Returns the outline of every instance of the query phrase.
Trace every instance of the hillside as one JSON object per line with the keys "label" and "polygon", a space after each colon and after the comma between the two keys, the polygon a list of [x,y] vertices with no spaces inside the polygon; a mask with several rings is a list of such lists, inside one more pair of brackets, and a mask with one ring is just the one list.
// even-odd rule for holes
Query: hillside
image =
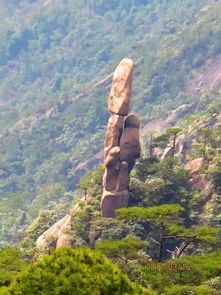
{"label": "hillside", "polygon": [[[11,248],[2,249],[3,257],[0,262],[3,266],[1,291],[8,295],[14,292],[38,294],[42,291],[63,294],[64,290],[69,295],[78,290],[83,294],[93,285],[98,295],[101,289],[104,294],[111,294],[122,287],[121,273],[115,268],[115,277],[109,274],[114,265],[109,265],[104,273],[102,265],[102,285],[99,284],[101,275],[99,265],[105,261],[105,257],[96,258],[101,252],[133,282],[139,283],[141,289],[136,285],[136,290],[144,290],[147,294],[172,295],[183,295],[190,292],[195,295],[218,295],[220,287],[220,173],[221,151],[220,129],[221,119],[219,113],[221,106],[218,94],[210,93],[213,99],[204,110],[180,121],[180,127],[170,127],[159,132],[153,132],[149,138],[145,138],[142,155],[131,172],[129,187],[125,170],[118,169],[120,160],[120,166],[134,165],[133,157],[138,157],[137,152],[140,148],[139,141],[134,146],[138,133],[139,120],[133,115],[129,115],[124,122],[125,126],[122,133],[118,134],[116,130],[121,127],[118,119],[125,117],[112,112],[118,108],[122,114],[128,113],[128,102],[131,93],[126,91],[122,95],[127,97],[120,107],[113,103],[115,99],[119,102],[120,96],[110,95],[108,106],[111,116],[108,122],[105,153],[106,157],[105,163],[93,171],[86,174],[80,181],[80,189],[77,193],[78,197],[66,216],[56,222],[56,212],[52,210],[42,210],[40,215],[27,229],[21,241]],[[123,70],[131,77],[133,62],[129,59],[123,59],[114,73],[111,93],[118,92],[122,84],[122,80],[128,77]],[[127,196],[129,191],[129,206],[122,209],[121,199]],[[114,140],[110,145],[109,137],[121,136],[120,143]],[[125,138],[127,146],[132,144],[129,155],[123,144]],[[172,113],[166,122],[176,117],[177,111]],[[14,270],[14,266],[13,256],[20,264]],[[22,265],[38,260],[26,269]],[[120,150],[120,157],[114,157],[114,151]],[[5,258],[10,263],[4,271]],[[124,88],[131,89],[130,81]],[[13,280],[12,271],[17,275]],[[115,294],[125,294],[120,290]],[[119,209],[113,213],[114,206]],[[131,294],[137,294],[134,289]],[[115,286],[114,281],[120,282]],[[54,251],[57,247],[61,250]],[[76,271],[79,277],[75,276]],[[49,284],[49,280],[54,282]]]}
{"label": "hillside", "polygon": [[[83,171],[76,169],[102,150],[105,127],[107,120],[106,101],[111,80],[110,76],[119,60],[125,56],[132,57],[136,65],[135,72],[132,111],[139,115],[143,128],[148,131],[150,125],[155,123],[154,128],[170,116],[173,111],[182,105],[189,105],[189,110],[196,112],[202,111],[209,102],[204,102],[204,87],[199,92],[194,85],[201,84],[201,76],[212,68],[219,56],[221,46],[220,39],[220,3],[216,1],[152,1],[113,1],[109,3],[102,1],[54,1],[6,1],[0,3],[2,17],[0,55],[0,75],[1,79],[0,90],[0,124],[1,128],[0,143],[1,150],[0,177],[0,191],[1,203],[0,208],[1,240],[3,244],[14,239],[23,228],[36,218],[42,209],[58,210],[61,216],[75,196],[73,192]],[[219,73],[205,84],[212,88]],[[88,166],[90,170],[99,160]],[[168,124],[175,124],[177,120],[174,120]]]}
{"label": "hillside", "polygon": [[0,4],[1,27],[0,62],[0,149],[0,295],[40,295],[44,294],[77,295],[220,295],[221,283],[221,111],[221,1],[209,0],[152,0],[121,0],[117,1],[91,0],[2,0]]}

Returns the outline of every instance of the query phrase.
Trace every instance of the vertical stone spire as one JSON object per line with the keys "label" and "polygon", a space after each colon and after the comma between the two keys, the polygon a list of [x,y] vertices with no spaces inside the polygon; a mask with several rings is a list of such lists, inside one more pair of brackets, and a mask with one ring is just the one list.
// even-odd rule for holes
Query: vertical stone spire
{"label": "vertical stone spire", "polygon": [[129,194],[128,193],[128,184],[129,174],[133,167],[136,158],[139,158],[140,154],[139,131],[140,122],[135,115],[128,115],[131,96],[133,67],[133,60],[124,58],[120,63],[114,72],[112,86],[108,103],[108,109],[111,114],[108,124],[105,141],[104,156],[104,160],[105,170],[103,178],[103,193],[101,203],[101,212],[103,217],[114,217],[116,208],[127,207]]}

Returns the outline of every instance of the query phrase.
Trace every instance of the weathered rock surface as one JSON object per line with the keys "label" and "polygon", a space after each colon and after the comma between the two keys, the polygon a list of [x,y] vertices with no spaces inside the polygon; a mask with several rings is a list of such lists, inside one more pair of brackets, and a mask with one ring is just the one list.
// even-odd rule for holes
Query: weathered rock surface
{"label": "weathered rock surface", "polygon": [[105,169],[104,175],[103,178],[103,188],[108,191],[116,190],[115,189],[118,176],[120,161],[119,163],[120,155],[120,149],[118,146],[111,149],[104,163],[106,168]]}
{"label": "weathered rock surface", "polygon": [[58,239],[56,243],[56,249],[67,246],[70,246],[71,244],[71,240],[70,235],[66,233],[62,233]]}
{"label": "weathered rock surface", "polygon": [[139,120],[134,114],[131,114],[127,116],[124,123],[124,128],[135,128],[139,129],[140,125],[140,121]]}
{"label": "weathered rock surface", "polygon": [[63,247],[61,246],[66,246],[70,245],[70,241],[67,231],[71,229],[71,215],[68,214],[60,220],[53,225],[37,239],[36,243],[37,247],[41,247],[45,248],[48,247],[49,241],[48,243],[49,238],[50,240],[52,237],[56,244],[56,248]]}
{"label": "weathered rock surface", "polygon": [[105,170],[103,178],[103,193],[101,203],[101,213],[103,217],[114,217],[116,208],[127,207],[129,194],[128,193],[128,186],[129,174],[136,160],[140,155],[139,129],[140,125],[139,119],[134,115],[130,115],[125,119],[128,114],[131,91],[133,63],[130,59],[123,59],[115,71],[113,77],[113,82],[108,104],[108,108],[111,113],[111,116],[108,123],[105,142],[104,155],[104,160]]}
{"label": "weathered rock surface", "polygon": [[124,58],[120,63],[114,72],[112,86],[109,99],[108,106],[108,110],[112,113],[124,116],[128,115],[130,99],[131,95],[132,80],[133,68],[133,61],[130,59]]}
{"label": "weathered rock surface", "polygon": [[116,183],[116,191],[119,192],[127,190],[129,178],[129,172],[128,163],[123,161],[120,164],[118,175]]}
{"label": "weathered rock surface", "polygon": [[188,171],[190,176],[193,176],[194,174],[198,174],[202,168],[204,163],[205,162],[203,158],[198,158],[188,162],[186,166],[186,170]]}
{"label": "weathered rock surface", "polygon": [[53,225],[46,231],[40,236],[36,242],[36,246],[39,248],[46,248],[50,247],[51,241],[53,241],[53,248],[58,248],[71,245],[71,237],[68,233],[68,231],[70,231],[72,227],[71,220],[72,216],[73,216],[80,211],[82,207],[81,207],[80,203],[83,202],[89,202],[92,198],[90,194],[86,194],[88,195],[84,196],[78,201],[74,204],[70,210],[70,214],[68,214],[65,216],[60,220]]}
{"label": "weathered rock surface", "polygon": [[129,165],[129,169],[130,171],[133,167],[135,160],[136,159],[140,157],[140,150],[139,133],[139,129],[130,127],[126,127],[128,128],[125,128],[122,134],[120,142],[120,160],[123,161],[127,162]]}
{"label": "weathered rock surface", "polygon": [[124,118],[125,117],[114,114],[112,114],[110,118],[109,118],[106,135],[105,141],[104,158],[106,159],[107,156],[110,150],[114,147],[119,145],[122,132],[124,123]]}
{"label": "weathered rock surface", "polygon": [[[193,109],[193,107],[189,105],[183,105],[179,107],[176,110],[172,111],[166,120],[160,119],[153,120],[147,123],[140,131],[140,136],[144,135],[148,132],[153,131],[161,131],[165,129],[165,128],[169,126],[173,126],[182,118]],[[72,179],[72,181],[73,185],[69,188],[73,190],[76,189],[76,185],[79,181],[82,176],[89,170],[91,170],[101,163],[103,159],[103,150],[96,154],[90,159],[89,160],[79,164],[74,170],[74,175]],[[163,153],[162,149],[155,148],[154,153],[157,157],[161,157]],[[0,143],[1,145],[1,140],[3,140],[0,135]],[[201,126],[198,128],[202,128],[205,126]]]}
{"label": "weathered rock surface", "polygon": [[139,132],[140,122],[138,118],[134,115],[130,115],[125,119],[124,128],[120,141],[120,161],[124,161],[128,163],[129,167],[129,173],[133,167],[134,164],[136,159],[140,157],[140,151],[141,149],[139,139]]}
{"label": "weathered rock surface", "polygon": [[102,216],[107,218],[111,218],[115,216],[115,210],[123,207],[127,207],[128,205],[128,199],[129,197],[128,190],[117,192],[116,191],[112,192],[106,191],[104,190],[102,199],[101,208]]}

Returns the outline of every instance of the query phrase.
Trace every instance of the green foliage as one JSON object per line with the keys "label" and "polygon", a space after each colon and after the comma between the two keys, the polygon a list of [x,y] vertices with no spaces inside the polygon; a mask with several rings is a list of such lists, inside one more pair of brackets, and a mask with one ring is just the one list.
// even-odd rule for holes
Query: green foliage
{"label": "green foliage", "polygon": [[[101,150],[107,121],[106,100],[109,83],[99,84],[115,67],[121,58],[127,56],[134,59],[136,66],[133,94],[132,108],[142,120],[142,124],[158,118],[166,119],[169,113],[180,105],[187,104],[198,114],[198,121],[189,116],[189,123],[182,126],[183,134],[187,135],[185,142],[195,140],[190,153],[190,158],[203,157],[206,161],[201,170],[212,182],[215,192],[208,201],[203,191],[197,192],[189,185],[187,173],[180,159],[175,156],[175,148],[181,128],[172,126],[159,135],[151,135],[148,151],[143,152],[151,157],[140,160],[131,174],[130,185],[130,208],[118,210],[118,219],[100,219],[100,204],[103,167],[89,173],[79,181],[79,194],[83,199],[77,203],[81,210],[73,215],[72,221],[73,225],[72,236],[73,246],[92,245],[98,239],[97,247],[110,257],[134,280],[147,287],[151,285],[164,294],[213,294],[212,288],[219,289],[211,279],[220,276],[220,253],[206,256],[207,244],[214,248],[219,232],[211,226],[220,227],[221,190],[220,179],[220,121],[220,93],[212,91],[189,93],[188,88],[192,70],[203,70],[221,50],[220,3],[207,0],[145,1],[141,0],[95,1],[62,0],[58,3],[29,0],[10,0],[0,5],[1,26],[0,33],[0,106],[1,143],[0,170],[0,237],[2,246],[20,234],[24,240],[18,245],[26,259],[33,260],[37,256],[35,240],[64,213],[74,197],[70,191],[74,191],[81,176],[88,167],[85,162]],[[6,294],[88,294],[92,291],[96,294],[152,294],[130,283],[116,268],[111,266],[100,254],[86,250],[73,251],[69,249],[55,252],[32,266],[15,280],[10,288],[0,290]],[[148,252],[152,258],[168,259],[169,251],[174,255],[181,250],[178,256],[184,253],[202,252],[204,256],[186,256],[158,265],[167,266],[171,263],[189,264],[192,268],[175,272],[161,271],[153,272],[145,269],[150,257],[138,249],[145,247],[147,243],[127,235],[136,236],[149,241]],[[10,284],[13,275],[20,271],[22,266],[17,255],[3,248],[2,286]],[[162,160],[153,157],[154,147],[165,148],[168,143],[171,147],[170,156]],[[24,234],[21,230],[37,217]],[[194,226],[202,220],[209,226]],[[4,257],[9,267],[4,271]],[[211,207],[207,215],[207,201]],[[98,161],[99,153],[91,163]],[[54,243],[54,236],[49,236],[50,241]]]}
{"label": "green foliage", "polygon": [[[203,128],[201,129],[200,129],[198,133],[200,141],[202,142],[202,154],[204,159],[208,158],[209,150],[209,148],[208,148],[210,144],[213,137],[213,132],[211,128]],[[199,146],[198,149],[200,150]]]}
{"label": "green foliage", "polygon": [[162,223],[169,224],[177,218],[178,214],[185,210],[181,206],[173,204],[165,204],[165,205],[150,207],[151,208],[133,207],[118,209],[116,214],[119,219],[133,219],[135,218],[152,222],[157,226],[161,225]]}
{"label": "green foliage", "polygon": [[95,237],[96,239],[105,240],[120,240],[128,236],[140,236],[142,239],[144,236],[144,229],[142,225],[138,223],[134,223],[132,224],[129,222],[125,220],[114,219],[110,218],[101,218],[97,217],[91,224],[93,228],[94,228],[96,233]]}
{"label": "green foliage", "polygon": [[179,225],[175,224],[171,224],[168,228],[168,232],[172,235],[181,235],[190,236],[190,237],[195,235],[191,230]]}
{"label": "green foliage", "polygon": [[191,154],[194,158],[198,158],[203,157],[206,152],[207,155],[208,150],[207,152],[207,147],[203,147],[205,146],[201,143],[196,143],[194,144],[193,144],[191,152]]}
{"label": "green foliage", "polygon": [[130,181],[130,205],[139,205],[147,207],[161,204],[166,203],[177,203],[183,207],[187,208],[189,201],[191,197],[191,191],[189,186],[188,181],[187,173],[182,163],[175,157],[167,157],[160,161],[156,158],[152,158],[142,159],[142,157],[136,165],[135,164],[135,169],[132,171]]}
{"label": "green foliage", "polygon": [[85,204],[80,211],[75,214],[74,215],[72,219],[73,228],[72,232],[73,240],[73,245],[76,247],[80,247],[85,246],[89,244],[89,238],[91,226],[91,222],[92,222],[94,218],[100,215],[100,213],[98,210],[94,210],[95,208],[89,204]]}
{"label": "green foliage", "polygon": [[28,228],[26,231],[27,235],[34,241],[35,241],[37,237],[38,237],[55,222],[57,218],[57,215],[55,211],[51,210],[52,211],[43,210],[41,211],[40,211],[39,215],[32,223]]}
{"label": "green foliage", "polygon": [[40,235],[41,235],[57,221],[59,216],[57,212],[53,211],[41,210],[43,211],[40,211],[39,215],[24,232],[22,240],[17,246],[20,250],[22,253],[23,258],[29,261],[34,261],[38,255],[39,253],[38,249],[36,247],[36,241]]}
{"label": "green foliage", "polygon": [[169,295],[183,295],[187,294],[202,295],[217,295],[217,294],[216,290],[209,287],[203,286],[196,286],[198,287],[192,286],[173,286],[172,288],[168,289],[166,289],[166,294]]}
{"label": "green foliage", "polygon": [[188,228],[188,229],[182,226],[177,225],[175,224],[171,224],[168,229],[168,232],[173,235],[183,235],[189,237],[193,237],[195,241],[196,240],[203,242],[214,244],[217,242],[217,239],[219,232],[220,231],[215,228],[206,226],[202,226],[196,227],[192,229]]}
{"label": "green foliage", "polygon": [[82,198],[76,201],[76,205],[82,209],[79,211],[74,213],[72,217],[72,221],[73,227],[72,234],[73,246],[78,247],[84,246],[89,244],[91,226],[95,220],[97,220],[100,216],[100,203],[102,192],[102,187],[103,165],[99,165],[94,171],[89,172],[80,180],[79,184],[80,190],[79,194],[83,192]]}
{"label": "green foliage", "polygon": [[162,261],[163,256],[165,256],[164,251],[165,245],[170,239],[175,240],[181,240],[180,247],[177,252],[176,257],[180,257],[183,252],[190,244],[199,242],[203,242],[214,244],[217,242],[219,231],[214,228],[206,226],[191,228],[186,228],[180,225],[181,221],[179,215],[179,214],[185,210],[181,206],[173,204],[166,204],[164,205],[146,208],[141,207],[137,207],[121,208],[116,211],[117,218],[131,221],[136,220],[140,220],[149,223],[153,227],[152,231],[153,238],[157,231],[157,236],[156,240],[151,240],[158,244],[159,251],[158,256],[158,262]]}
{"label": "green foliage", "polygon": [[86,249],[75,250],[68,248],[54,251],[51,255],[47,256],[35,263],[19,275],[15,279],[9,288],[4,294],[38,295],[39,294],[64,294],[68,295],[77,294],[92,294],[97,295],[101,294],[120,295],[132,294],[136,295],[147,294],[154,294],[154,292],[142,289],[142,288],[135,284],[130,282],[126,276],[122,274],[120,270],[109,262],[104,256],[97,252]]}
{"label": "green foliage", "polygon": [[[201,8],[208,4],[208,0],[195,0],[194,2],[178,0],[162,1],[114,1],[110,3],[103,1],[84,1],[62,0],[58,3],[21,0],[17,1],[11,0],[0,4],[0,14],[2,22],[0,33],[0,76],[1,80],[0,91],[1,158],[0,177],[0,199],[6,198],[22,193],[25,206],[22,211],[29,211],[31,202],[37,206],[31,210],[35,218],[42,204],[44,209],[48,209],[40,196],[57,184],[63,184],[65,191],[75,190],[82,172],[74,170],[79,164],[86,161],[102,149],[105,128],[108,116],[106,109],[107,85],[97,84],[113,71],[120,59],[126,56],[133,58],[136,64],[136,75],[134,75],[134,98],[131,106],[141,119],[143,124],[149,120],[167,116],[169,112],[180,105],[199,102],[199,95],[182,93],[192,68],[201,66],[211,57],[220,51],[220,13],[219,4],[214,4],[205,14],[201,13]],[[1,239],[3,244],[17,235],[24,226],[19,220],[23,213],[12,211],[10,201],[6,199],[1,213],[7,212],[3,218],[9,226],[1,231]],[[204,105],[200,102],[198,107],[205,107],[207,103],[204,98]],[[155,192],[157,197],[161,188]]]}
{"label": "green foliage", "polygon": [[219,233],[218,229],[206,226],[200,226],[202,227],[197,227],[194,229],[194,233],[196,234],[197,239],[202,240],[200,241],[207,242],[212,243],[212,244],[217,242],[217,238]]}
{"label": "green foliage", "polygon": [[31,205],[29,209],[29,211],[33,217],[39,216],[38,215],[41,209],[55,209],[53,208],[54,206],[53,205],[60,202],[64,196],[65,192],[64,188],[62,185],[58,184],[54,186],[54,187],[47,191],[41,194],[37,195],[34,201]]}
{"label": "green foliage", "polygon": [[[169,205],[164,205],[146,208],[138,207],[133,207],[118,209],[116,212],[117,218],[121,219],[132,220],[136,219],[141,220],[150,224],[154,229],[157,233],[158,237],[156,242],[158,245],[158,262],[162,261],[164,253],[164,245],[166,240],[172,238],[167,234],[170,234],[170,227],[174,222],[178,222],[178,216],[180,212],[184,211],[184,207],[183,209],[180,205],[171,204]],[[173,236],[173,238],[177,238],[177,236]]]}
{"label": "green foliage", "polygon": [[[174,290],[182,290],[185,286],[189,285],[190,290],[194,291],[199,290],[206,290],[206,288],[203,289],[202,285],[210,279],[216,277],[220,275],[220,263],[221,259],[220,252],[220,251],[211,254],[197,255],[187,255],[177,259],[170,260],[164,263],[149,262],[145,265],[137,266],[137,271],[139,271],[139,275],[143,280],[143,284],[150,286],[154,289],[158,290],[159,293],[168,293],[164,290],[171,290],[171,292]],[[178,289],[172,289],[176,284]],[[211,285],[206,285],[208,286],[215,289],[215,287]]]}
{"label": "green foliage", "polygon": [[21,256],[21,253],[17,250],[16,249],[7,247],[7,248],[0,249],[0,293],[1,291],[1,287],[10,285],[11,282],[15,275],[17,275],[25,266],[26,265]]}
{"label": "green foliage", "polygon": [[104,171],[103,165],[99,165],[96,169],[96,170],[86,173],[85,176],[80,179],[79,184],[79,188],[84,191],[85,196],[87,194],[88,194],[92,196],[95,194],[101,193],[102,179]]}
{"label": "green foliage", "polygon": [[137,257],[137,252],[148,245],[148,243],[141,240],[135,237],[131,237],[129,236],[120,241],[106,240],[99,241],[96,245],[96,249],[100,251],[106,255],[107,257],[114,258],[118,258],[127,260],[129,259],[131,260]]}
{"label": "green foliage", "polygon": [[218,194],[221,193],[221,184],[220,180],[221,174],[221,163],[218,161],[217,160],[214,164],[210,165],[208,169],[207,170],[207,174],[213,183],[216,191]]}
{"label": "green foliage", "polygon": [[178,127],[169,127],[165,132],[154,138],[153,145],[155,147],[159,146],[164,147],[167,145],[170,140],[174,141],[173,142],[173,148],[175,148],[176,139],[178,134],[180,133],[182,129]]}
{"label": "green foliage", "polygon": [[136,281],[139,276],[137,276],[136,271],[137,266],[142,263],[147,263],[150,259],[144,250],[148,245],[148,243],[143,241],[136,237],[131,236],[127,236],[127,237],[121,240],[101,240],[96,243],[96,249],[102,252],[116,264],[124,273],[128,274],[131,279]]}

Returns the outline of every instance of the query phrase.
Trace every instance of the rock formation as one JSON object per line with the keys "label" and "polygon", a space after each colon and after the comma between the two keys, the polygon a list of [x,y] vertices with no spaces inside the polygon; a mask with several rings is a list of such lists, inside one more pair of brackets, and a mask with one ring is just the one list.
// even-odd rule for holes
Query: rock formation
{"label": "rock formation", "polygon": [[91,195],[87,194],[89,195],[84,196],[77,201],[69,211],[69,214],[66,215],[55,223],[47,230],[40,236],[38,238],[36,242],[36,246],[41,249],[50,248],[50,246],[53,242],[53,244],[52,248],[60,248],[66,246],[71,246],[71,241],[72,243],[70,232],[72,229],[72,217],[80,211],[81,211],[81,207],[80,203],[84,202],[88,203],[91,199]]}
{"label": "rock formation", "polygon": [[104,160],[105,170],[103,178],[103,193],[101,203],[101,212],[103,217],[114,217],[116,209],[128,206],[128,184],[129,174],[133,167],[136,159],[140,156],[139,130],[140,124],[139,119],[134,115],[128,115],[131,94],[133,67],[133,61],[125,58],[120,62],[113,75],[113,81],[108,103],[108,110],[112,113],[108,123],[105,141],[104,156]]}
{"label": "rock formation", "polygon": [[71,228],[71,215],[69,214],[67,215],[57,222],[52,226],[38,238],[36,243],[37,247],[45,248],[49,246],[49,239],[51,239],[53,238],[55,242],[55,247],[58,248],[65,246],[69,246],[70,244],[70,238],[68,234],[67,233]]}

